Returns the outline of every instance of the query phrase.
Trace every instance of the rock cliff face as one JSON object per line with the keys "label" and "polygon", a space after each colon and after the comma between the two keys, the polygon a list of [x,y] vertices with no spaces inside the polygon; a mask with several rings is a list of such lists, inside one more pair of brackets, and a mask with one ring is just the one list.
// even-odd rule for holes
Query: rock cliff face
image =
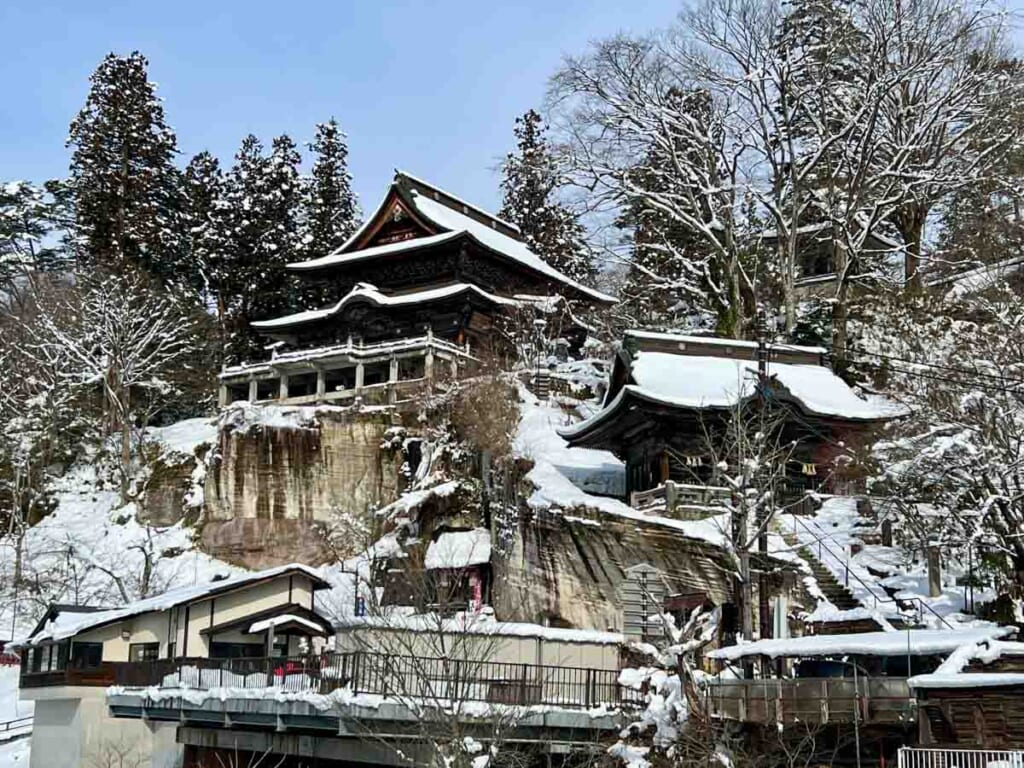
{"label": "rock cliff face", "polygon": [[663,527],[574,508],[572,515],[555,512],[525,512],[504,554],[494,562],[495,575],[494,608],[499,615],[524,621],[585,628],[622,630],[624,618],[620,591],[627,576],[627,569],[643,563],[657,568],[671,585],[673,592],[700,592],[717,605],[730,600],[732,567],[724,550]]}
{"label": "rock cliff face", "polygon": [[[264,406],[260,410],[240,409],[225,414],[206,476],[202,548],[212,555],[255,569],[293,561],[318,564],[329,559],[323,531],[340,519],[367,519],[373,510],[397,498],[401,454],[380,448],[391,423],[391,414],[376,410],[365,410]],[[366,542],[351,541],[354,548]]]}

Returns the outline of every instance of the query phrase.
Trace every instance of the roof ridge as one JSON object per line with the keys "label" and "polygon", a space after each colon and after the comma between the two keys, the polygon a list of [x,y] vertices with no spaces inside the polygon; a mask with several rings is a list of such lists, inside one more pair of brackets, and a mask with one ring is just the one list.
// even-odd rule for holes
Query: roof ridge
{"label": "roof ridge", "polygon": [[400,183],[403,178],[411,183],[412,188],[423,188],[416,191],[432,192],[435,200],[458,212],[459,208],[447,205],[445,200],[439,198],[445,198],[449,202],[455,203],[465,209],[461,212],[467,215],[471,211],[511,231],[516,239],[522,239],[521,229],[516,225],[478,206],[463,199],[428,181],[399,169],[395,169],[394,183]]}

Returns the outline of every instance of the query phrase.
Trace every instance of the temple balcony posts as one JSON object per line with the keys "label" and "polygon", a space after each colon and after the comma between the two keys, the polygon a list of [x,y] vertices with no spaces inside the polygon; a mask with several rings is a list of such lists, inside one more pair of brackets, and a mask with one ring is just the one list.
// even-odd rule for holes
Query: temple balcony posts
{"label": "temple balcony posts", "polygon": [[326,371],[323,366],[316,366],[316,402],[320,403],[324,402],[326,391]]}
{"label": "temple balcony posts", "polygon": [[222,408],[239,401],[299,405],[327,403],[352,404],[360,397],[369,404],[394,404],[417,396],[425,386],[432,386],[441,372],[450,372],[453,379],[458,378],[465,365],[467,371],[473,370],[477,361],[462,346],[428,335],[424,337],[398,340],[372,345],[342,345],[277,354],[268,362],[228,367],[221,373],[218,400]]}

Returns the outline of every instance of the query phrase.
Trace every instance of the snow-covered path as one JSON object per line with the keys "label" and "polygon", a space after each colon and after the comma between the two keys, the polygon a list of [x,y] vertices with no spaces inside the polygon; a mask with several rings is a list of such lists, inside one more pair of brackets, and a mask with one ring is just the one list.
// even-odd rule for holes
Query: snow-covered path
{"label": "snow-covered path", "polygon": [[[33,716],[33,702],[23,702],[18,699],[19,691],[18,687],[19,671],[17,667],[0,666],[0,725],[13,720]],[[29,763],[30,741],[27,737],[11,741],[0,741],[0,768],[27,768]],[[1,740],[4,734],[0,734]]]}

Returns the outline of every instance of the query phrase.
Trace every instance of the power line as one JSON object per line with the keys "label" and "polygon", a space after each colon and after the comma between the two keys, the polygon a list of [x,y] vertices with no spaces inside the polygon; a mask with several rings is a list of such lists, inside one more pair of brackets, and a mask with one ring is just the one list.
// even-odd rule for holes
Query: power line
{"label": "power line", "polygon": [[942,370],[977,377],[991,378],[1001,382],[1010,382],[1024,384],[1024,380],[1009,378],[996,374],[986,373],[969,369],[912,360],[870,351],[858,347],[854,347],[855,354],[866,355],[892,361]]}
{"label": "power line", "polygon": [[[1009,394],[1024,394],[1024,380],[1010,380],[1006,383],[1017,385],[1013,387],[1000,386],[995,383],[973,381],[973,382],[950,378],[936,374],[890,366],[887,370],[914,378],[918,378],[941,382],[962,390],[982,390],[990,393]],[[884,370],[879,364],[861,360],[861,364]]]}

